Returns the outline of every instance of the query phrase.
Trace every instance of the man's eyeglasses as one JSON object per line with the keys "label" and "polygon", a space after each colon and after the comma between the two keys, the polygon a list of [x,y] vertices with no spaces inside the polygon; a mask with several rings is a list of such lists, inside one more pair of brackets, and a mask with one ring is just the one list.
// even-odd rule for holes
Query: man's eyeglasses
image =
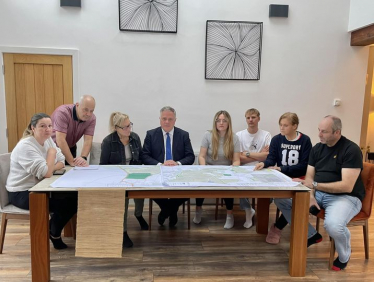
{"label": "man's eyeglasses", "polygon": [[133,123],[131,121],[130,124],[127,126],[122,127],[117,125],[116,126],[116,127],[121,129],[124,130],[131,129],[133,127]]}

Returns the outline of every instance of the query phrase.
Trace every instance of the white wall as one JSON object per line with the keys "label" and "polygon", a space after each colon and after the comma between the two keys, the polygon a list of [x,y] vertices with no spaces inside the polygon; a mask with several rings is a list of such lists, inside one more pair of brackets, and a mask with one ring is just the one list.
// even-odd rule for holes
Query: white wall
{"label": "white wall", "polygon": [[374,1],[372,0],[351,0],[350,7],[349,21],[348,30],[350,32],[363,27],[374,24]]}
{"label": "white wall", "polygon": [[[84,1],[81,9],[59,7],[59,1],[15,0],[11,1],[0,1],[0,46],[21,47],[70,48],[79,50],[79,90],[73,94],[76,101],[81,94],[92,94],[97,100],[96,113],[98,120],[94,141],[100,141],[108,134],[107,125],[111,111],[121,111],[129,114],[134,124],[134,130],[143,139],[147,130],[158,126],[159,109],[165,105],[172,105],[177,111],[177,126],[189,131],[194,149],[198,151],[204,130],[211,128],[214,113],[222,109],[228,110],[232,115],[235,131],[245,128],[244,111],[253,106],[261,111],[261,127],[274,134],[278,133],[278,117],[286,111],[296,112],[300,118],[300,130],[311,137],[313,143],[318,142],[317,129],[319,120],[328,113],[342,117],[344,134],[355,142],[359,142],[368,51],[368,47],[350,47],[350,35],[347,31],[350,0],[309,1],[291,0],[287,2],[290,6],[289,18],[268,18],[269,4],[286,2],[261,0],[179,0],[178,34],[165,34],[120,32],[118,28],[118,0],[103,1],[97,0]],[[205,20],[260,21],[264,22],[261,76],[260,81],[208,81],[204,79],[205,51]],[[4,84],[0,79],[0,152],[6,152],[5,126]],[[331,105],[334,98],[342,99],[342,106],[335,108]]]}

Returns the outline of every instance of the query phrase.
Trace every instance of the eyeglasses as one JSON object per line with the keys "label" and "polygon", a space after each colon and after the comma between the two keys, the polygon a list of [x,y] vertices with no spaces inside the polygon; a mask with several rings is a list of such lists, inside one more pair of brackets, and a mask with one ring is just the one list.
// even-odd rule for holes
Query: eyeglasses
{"label": "eyeglasses", "polygon": [[133,127],[133,123],[131,121],[130,124],[127,126],[122,127],[117,125],[116,126],[116,127],[121,129],[124,130],[131,129]]}
{"label": "eyeglasses", "polygon": [[214,122],[219,123],[227,123],[229,122],[225,119],[220,120],[222,119],[220,119],[218,119]]}

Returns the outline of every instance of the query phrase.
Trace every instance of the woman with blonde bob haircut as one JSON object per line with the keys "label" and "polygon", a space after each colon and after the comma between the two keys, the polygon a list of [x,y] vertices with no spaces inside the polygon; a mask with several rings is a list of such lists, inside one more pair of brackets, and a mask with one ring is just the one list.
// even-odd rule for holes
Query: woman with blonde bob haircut
{"label": "woman with blonde bob haircut", "polygon": [[[231,165],[240,166],[240,144],[239,139],[236,134],[233,134],[232,127],[231,116],[227,111],[221,110],[216,113],[213,120],[212,130],[205,132],[202,142],[198,159],[200,165]],[[224,200],[226,205],[227,213],[226,222],[224,226],[225,229],[231,229],[234,225],[234,219],[232,210],[233,208],[234,199],[230,198],[225,198]],[[193,221],[196,225],[201,222],[203,198],[198,198],[196,201],[196,212]]]}
{"label": "woman with blonde bob haircut", "polygon": [[[130,120],[129,116],[120,112],[114,112],[110,115],[109,124],[110,134],[106,137],[104,139],[102,143],[102,149],[100,159],[100,165],[112,165],[116,164],[121,165],[140,165],[142,164],[141,160],[142,148],[141,142],[139,137],[136,133],[132,131],[133,124]],[[144,204],[144,199],[134,199],[135,205],[135,210],[134,214],[138,221],[142,230],[148,230],[148,225],[142,216]],[[128,208],[126,208],[124,218],[123,248],[133,247],[133,243],[127,233],[127,218]],[[126,207],[128,207],[128,198],[126,198]]]}

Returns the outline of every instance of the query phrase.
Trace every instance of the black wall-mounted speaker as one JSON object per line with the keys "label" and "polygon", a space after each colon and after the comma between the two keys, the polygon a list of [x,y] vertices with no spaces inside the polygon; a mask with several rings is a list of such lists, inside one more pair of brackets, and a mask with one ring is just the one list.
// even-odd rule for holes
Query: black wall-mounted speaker
{"label": "black wall-mounted speaker", "polygon": [[270,4],[269,7],[269,17],[288,17],[288,15],[289,5],[282,5],[274,4]]}
{"label": "black wall-mounted speaker", "polygon": [[81,7],[81,0],[60,0],[60,7],[66,6],[75,7]]}

